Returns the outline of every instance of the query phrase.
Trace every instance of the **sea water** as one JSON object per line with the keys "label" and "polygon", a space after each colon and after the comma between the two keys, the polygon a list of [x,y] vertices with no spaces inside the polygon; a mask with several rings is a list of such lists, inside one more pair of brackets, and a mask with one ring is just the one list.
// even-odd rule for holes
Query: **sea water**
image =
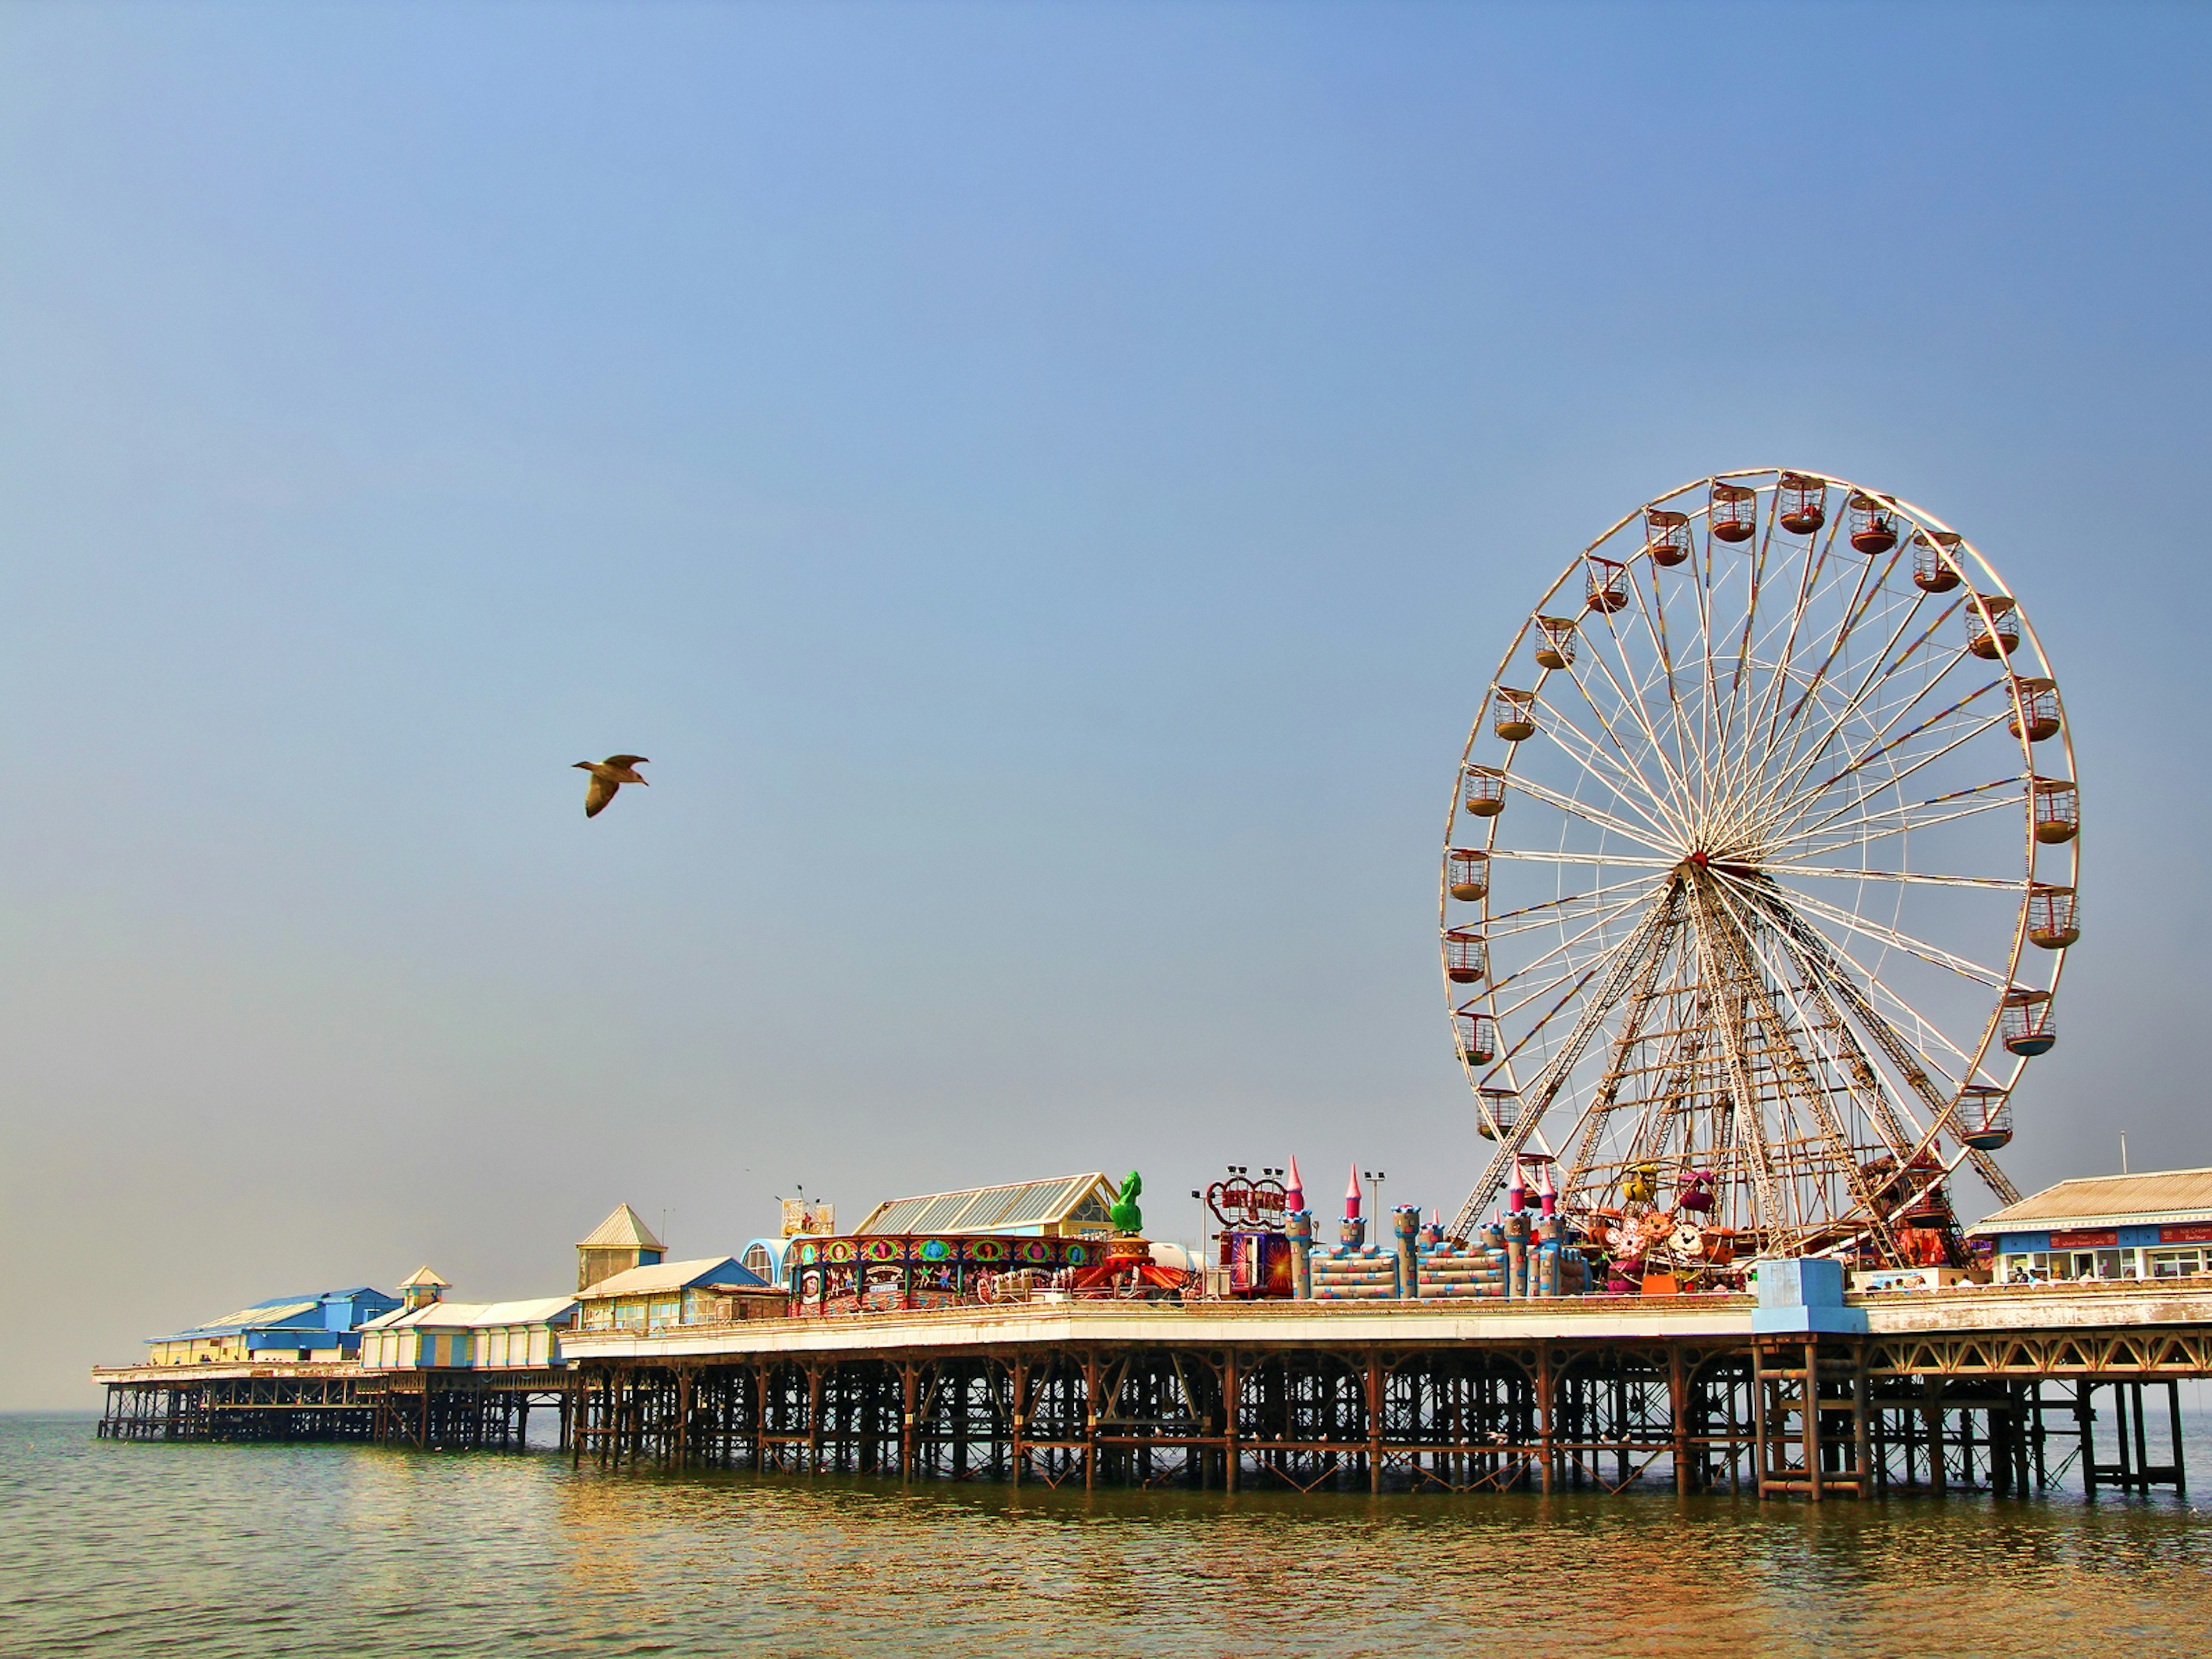
{"label": "sea water", "polygon": [[[0,1416],[0,1653],[10,1659],[61,1655],[328,1656],[750,1655],[1267,1656],[1464,1654],[1769,1656],[2194,1655],[2212,1650],[2212,1506],[2191,1497],[1905,1498],[1815,1505],[1647,1491],[1616,1497],[1136,1492],[799,1476],[605,1474],[550,1452],[422,1454],[369,1447],[127,1443],[97,1441],[89,1417]],[[2192,1419],[2193,1468],[2212,1490],[2212,1421]]]}

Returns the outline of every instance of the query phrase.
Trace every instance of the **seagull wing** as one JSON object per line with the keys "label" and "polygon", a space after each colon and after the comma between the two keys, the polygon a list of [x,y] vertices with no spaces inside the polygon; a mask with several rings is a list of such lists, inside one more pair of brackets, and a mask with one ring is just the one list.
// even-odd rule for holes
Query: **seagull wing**
{"label": "seagull wing", "polygon": [[585,811],[586,817],[594,817],[606,806],[621,786],[593,772],[588,781]]}
{"label": "seagull wing", "polygon": [[617,755],[608,757],[604,763],[609,766],[621,768],[631,768],[641,763],[649,763],[647,757],[632,755]]}

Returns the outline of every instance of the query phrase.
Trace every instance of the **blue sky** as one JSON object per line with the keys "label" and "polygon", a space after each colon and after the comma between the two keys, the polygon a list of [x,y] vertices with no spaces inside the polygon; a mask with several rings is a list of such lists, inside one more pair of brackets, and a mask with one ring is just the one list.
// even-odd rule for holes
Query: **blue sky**
{"label": "blue sky", "polygon": [[[1183,1191],[1225,1162],[1391,1168],[1389,1200],[1452,1206],[1480,1167],[1435,977],[1434,860],[1460,740],[1511,628],[1577,547],[1644,498],[1716,468],[1804,464],[1894,490],[1966,530],[2021,592],[2065,683],[2084,792],[2086,933],[2007,1162],[2025,1186],[2113,1164],[2121,1127],[2137,1166],[2212,1164],[2195,1054],[2206,1000],[2202,552],[2207,514],[2207,16],[2195,8],[1864,6],[75,6],[0,9],[0,716],[15,762],[0,848],[3,1209],[21,1262],[0,1297],[70,1312],[0,1357],[0,1405],[64,1403],[143,1334],[264,1295],[438,1267],[467,1296],[557,1289],[572,1240],[625,1200],[696,1255],[741,1243],[799,1182],[855,1213],[890,1194],[1094,1167],[1145,1170],[1158,1231],[1195,1229]],[[576,758],[647,753],[653,783],[586,824]]]}

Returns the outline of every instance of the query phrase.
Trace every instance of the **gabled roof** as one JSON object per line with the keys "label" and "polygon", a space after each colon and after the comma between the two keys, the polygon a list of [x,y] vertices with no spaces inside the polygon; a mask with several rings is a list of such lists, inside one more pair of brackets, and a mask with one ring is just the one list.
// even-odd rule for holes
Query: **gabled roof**
{"label": "gabled roof", "polygon": [[1119,1188],[1103,1173],[1092,1173],[888,1200],[877,1206],[854,1231],[856,1235],[969,1232],[1046,1225],[1073,1219],[1107,1223],[1106,1205],[1115,1198]]}
{"label": "gabled roof", "polygon": [[305,1315],[319,1313],[322,1304],[319,1297],[304,1299],[273,1300],[234,1312],[195,1328],[204,1330],[260,1328],[300,1322]]}
{"label": "gabled roof", "polygon": [[474,1328],[544,1322],[558,1317],[575,1306],[574,1297],[562,1297],[476,1304],[441,1302],[420,1309],[395,1310],[360,1328],[364,1330],[384,1330],[404,1328]]}
{"label": "gabled roof", "polygon": [[2212,1168],[2071,1178],[1998,1211],[1966,1231],[1976,1236],[2074,1228],[2212,1221]]}
{"label": "gabled roof", "polygon": [[449,1288],[451,1283],[436,1273],[426,1264],[418,1268],[415,1273],[400,1283],[402,1290],[419,1287]]}
{"label": "gabled roof", "polygon": [[345,1291],[310,1293],[271,1298],[166,1336],[145,1339],[149,1341],[168,1341],[233,1334],[251,1331],[282,1330],[324,1331],[327,1326],[322,1311],[331,1303],[355,1304],[367,1297],[388,1305],[393,1299],[370,1286],[357,1286]]}
{"label": "gabled roof", "polygon": [[639,1249],[659,1251],[666,1249],[629,1205],[619,1205],[595,1230],[577,1245],[580,1249]]}
{"label": "gabled roof", "polygon": [[577,1293],[583,1299],[673,1291],[706,1285],[745,1289],[774,1289],[732,1257],[726,1256],[640,1267],[615,1274]]}

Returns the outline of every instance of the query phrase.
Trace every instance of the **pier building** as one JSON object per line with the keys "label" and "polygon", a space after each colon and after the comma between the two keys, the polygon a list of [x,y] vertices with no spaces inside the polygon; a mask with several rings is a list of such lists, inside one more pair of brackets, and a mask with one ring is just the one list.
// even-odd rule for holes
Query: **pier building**
{"label": "pier building", "polygon": [[400,1305],[399,1299],[366,1285],[349,1289],[274,1297],[199,1325],[147,1340],[147,1364],[158,1365],[291,1361],[295,1363],[337,1363],[355,1358],[361,1343],[356,1327]]}
{"label": "pier building", "polygon": [[853,1231],[855,1237],[933,1233],[1052,1237],[1105,1238],[1115,1231],[1109,1208],[1116,1198],[1116,1185],[1101,1171],[885,1200],[873,1207]]}
{"label": "pier building", "polygon": [[1995,1273],[1998,1280],[2178,1279],[2212,1272],[2212,1168],[2070,1178],[2002,1209],[1966,1231],[1968,1237],[1993,1241]]}
{"label": "pier building", "polygon": [[599,1280],[578,1293],[581,1329],[660,1330],[672,1328],[727,1323],[750,1318],[782,1316],[788,1297],[730,1256],[723,1256],[637,1267]]}
{"label": "pier building", "polygon": [[477,1304],[438,1300],[416,1308],[397,1310],[366,1324],[360,1334],[360,1363],[364,1370],[380,1370],[558,1369],[562,1364],[561,1339],[574,1321],[577,1298],[563,1297]]}
{"label": "pier building", "polygon": [[666,1248],[630,1206],[622,1203],[576,1247],[578,1256],[577,1291],[583,1291],[614,1274],[662,1262]]}

